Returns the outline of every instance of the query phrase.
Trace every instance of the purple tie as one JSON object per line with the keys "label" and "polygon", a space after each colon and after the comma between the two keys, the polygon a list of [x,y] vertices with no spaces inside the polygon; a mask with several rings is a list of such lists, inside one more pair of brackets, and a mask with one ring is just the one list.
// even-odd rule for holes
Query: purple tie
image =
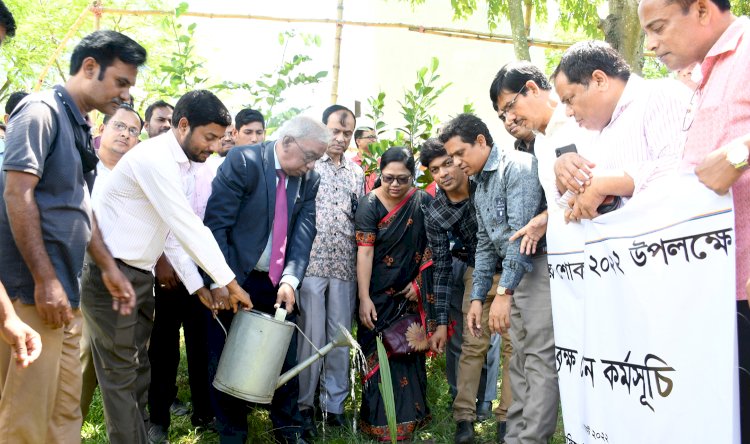
{"label": "purple tie", "polygon": [[284,261],[287,238],[288,211],[287,206],[286,187],[285,183],[286,175],[282,169],[276,171],[278,179],[276,191],[276,197],[272,237],[271,254],[269,268],[269,277],[273,285],[276,286],[280,280],[284,266]]}

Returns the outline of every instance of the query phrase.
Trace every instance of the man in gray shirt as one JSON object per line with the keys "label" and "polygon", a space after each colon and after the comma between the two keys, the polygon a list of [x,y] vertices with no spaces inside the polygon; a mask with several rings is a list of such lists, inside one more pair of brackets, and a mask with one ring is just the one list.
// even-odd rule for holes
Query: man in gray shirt
{"label": "man in gray shirt", "polygon": [[[510,334],[513,350],[510,365],[510,373],[513,401],[507,413],[506,443],[546,443],[556,429],[559,396],[554,357],[554,341],[549,282],[544,238],[537,240],[535,256],[521,253],[521,239],[509,240],[513,234],[527,225],[531,219],[544,209],[543,191],[538,179],[536,159],[529,154],[517,151],[504,151],[494,144],[487,127],[479,118],[470,114],[461,114],[446,125],[440,137],[448,153],[459,167],[478,184],[474,196],[478,227],[471,304],[466,320],[475,336],[487,331],[500,332],[510,327]],[[491,286],[498,259],[502,259],[503,269],[486,325],[482,320],[482,305]]]}
{"label": "man in gray shirt", "polygon": [[32,368],[20,371],[14,366],[2,366],[1,380],[13,380],[14,384],[5,384],[0,395],[0,427],[5,442],[71,443],[80,442],[81,414],[80,410],[81,372],[79,357],[82,318],[79,309],[79,278],[86,248],[105,273],[105,282],[113,297],[113,307],[125,314],[132,309],[135,295],[133,289],[105,247],[92,216],[84,174],[91,173],[97,160],[92,148],[89,123],[85,114],[94,109],[111,115],[120,104],[130,100],[129,88],[134,85],[138,67],[146,61],[146,50],[128,37],[113,31],[98,31],[86,37],[76,46],[71,57],[70,77],[64,86],[56,86],[53,90],[31,95],[19,104],[9,121],[0,204],[0,276],[20,318],[40,333],[45,351]]}

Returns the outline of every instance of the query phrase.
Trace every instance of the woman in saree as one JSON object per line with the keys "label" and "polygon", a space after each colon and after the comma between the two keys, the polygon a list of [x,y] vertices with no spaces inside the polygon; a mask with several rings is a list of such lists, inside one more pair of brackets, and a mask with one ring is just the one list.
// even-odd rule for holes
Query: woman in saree
{"label": "woman in saree", "polygon": [[425,353],[429,347],[426,332],[434,332],[436,324],[433,313],[434,296],[432,289],[432,255],[427,241],[423,220],[423,207],[431,198],[428,194],[414,187],[415,161],[410,151],[402,147],[392,147],[385,152],[380,161],[381,185],[362,198],[356,211],[355,226],[358,249],[357,260],[357,275],[359,287],[359,317],[358,340],[367,360],[368,370],[363,376],[363,392],[360,413],[360,427],[364,433],[383,441],[390,441],[390,436],[383,401],[378,386],[381,381],[376,344],[376,337],[404,315],[418,313],[423,329],[409,328],[406,337],[412,347],[420,352],[403,355],[388,354],[395,404],[398,440],[408,440],[415,430],[429,421],[430,413],[427,403]]}

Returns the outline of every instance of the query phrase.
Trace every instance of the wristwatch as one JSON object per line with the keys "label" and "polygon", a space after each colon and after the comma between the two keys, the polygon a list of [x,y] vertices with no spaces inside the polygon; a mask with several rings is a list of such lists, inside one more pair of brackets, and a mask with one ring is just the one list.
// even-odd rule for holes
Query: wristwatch
{"label": "wristwatch", "polygon": [[736,169],[742,169],[748,166],[748,161],[749,153],[748,146],[744,143],[740,141],[736,141],[727,148],[726,157],[730,164]]}
{"label": "wristwatch", "polygon": [[509,295],[509,296],[514,294],[514,290],[505,288],[506,287],[498,286],[497,289],[496,294],[499,295]]}

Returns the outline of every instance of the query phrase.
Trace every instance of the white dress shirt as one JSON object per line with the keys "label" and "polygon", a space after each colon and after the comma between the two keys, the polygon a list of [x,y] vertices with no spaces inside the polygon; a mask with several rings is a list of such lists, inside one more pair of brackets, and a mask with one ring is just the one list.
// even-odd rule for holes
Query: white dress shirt
{"label": "white dress shirt", "polygon": [[558,101],[558,103],[545,129],[545,133],[536,135],[534,146],[534,151],[537,161],[539,179],[546,197],[548,210],[550,214],[563,208],[567,208],[567,205],[563,205],[563,200],[573,196],[561,196],[557,188],[554,165],[557,158],[554,150],[575,143],[578,154],[591,161],[596,162],[597,153],[591,149],[590,140],[593,136],[593,132],[579,127],[574,118],[566,116],[566,107]]}
{"label": "white dress shirt", "polygon": [[607,170],[623,171],[634,180],[634,195],[646,188],[651,181],[677,169],[682,158],[685,142],[685,134],[682,130],[682,124],[690,99],[690,90],[680,82],[671,79],[655,80],[645,80],[632,73],[607,126],[595,135],[591,142],[592,149],[600,152],[596,171]]}
{"label": "white dress shirt", "polygon": [[95,179],[91,194],[91,199],[92,205],[99,198],[100,192],[104,186],[109,177],[111,170],[105,166],[103,162],[99,160],[96,166],[96,179]]}
{"label": "white dress shirt", "polygon": [[[217,171],[207,163],[197,163],[191,161],[186,173],[183,177],[183,189],[190,205],[196,215],[203,220],[208,199],[211,193],[211,184]],[[167,238],[164,252],[179,278],[191,295],[205,285],[197,267],[190,256],[184,249],[171,231]]]}
{"label": "white dress shirt", "polygon": [[101,196],[94,204],[94,209],[102,236],[113,257],[120,259],[129,265],[144,270],[151,270],[164,250],[168,232],[172,232],[188,254],[213,280],[221,285],[226,285],[235,278],[211,232],[202,222],[191,207],[185,193],[192,178],[191,164],[175,137],[172,130],[164,134],[140,143],[126,154],[117,164],[101,191]]}

